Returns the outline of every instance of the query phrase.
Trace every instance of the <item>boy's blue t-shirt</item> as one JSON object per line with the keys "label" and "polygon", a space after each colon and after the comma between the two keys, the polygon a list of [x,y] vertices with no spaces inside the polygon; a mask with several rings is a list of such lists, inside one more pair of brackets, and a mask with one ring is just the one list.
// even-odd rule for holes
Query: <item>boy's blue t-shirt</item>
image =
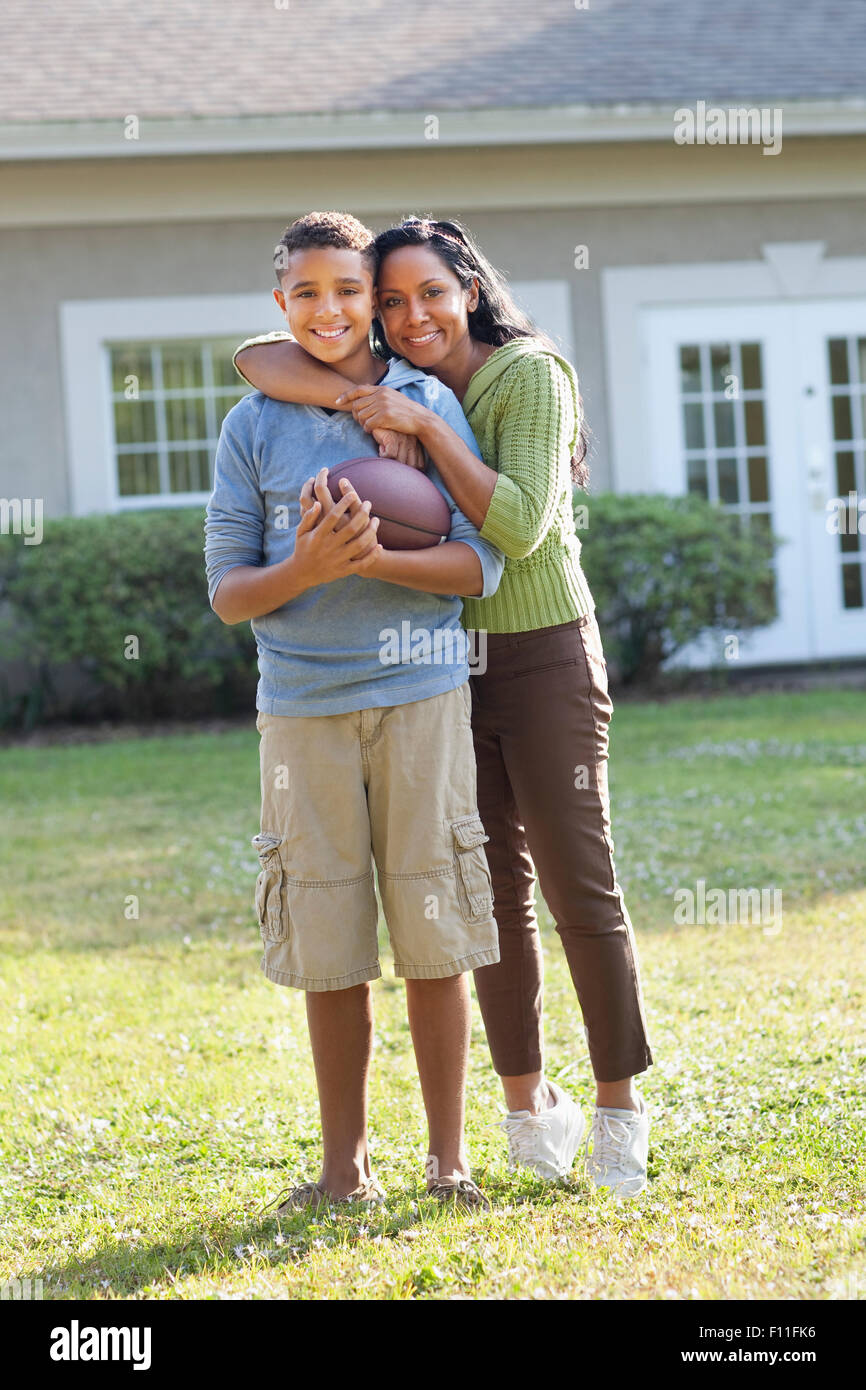
{"label": "boy's blue t-shirt", "polygon": [[[257,643],[259,672],[257,709],[275,715],[326,715],[423,700],[463,684],[469,676],[460,597],[427,594],[373,578],[350,576],[311,588],[273,612],[250,622]],[[235,565],[273,565],[293,554],[302,484],[322,468],[378,452],[374,441],[347,411],[330,414],[318,407],[279,402],[255,392],[243,398],[225,417],[217,449],[213,492],[207,506],[205,556],[210,604],[223,577]],[[480,451],[455,395],[445,385],[401,359],[392,360],[382,383],[395,388],[441,415],[480,459]],[[504,555],[484,539],[456,505],[432,464],[427,473],[448,501],[452,518],[449,540],[466,542],[478,555],[482,566],[484,598],[496,591],[504,565]]]}

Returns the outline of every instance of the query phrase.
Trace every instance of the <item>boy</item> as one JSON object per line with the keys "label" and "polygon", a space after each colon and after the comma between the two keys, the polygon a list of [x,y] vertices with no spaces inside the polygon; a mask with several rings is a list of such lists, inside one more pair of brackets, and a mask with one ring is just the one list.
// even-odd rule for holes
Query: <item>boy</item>
{"label": "boy", "polygon": [[[207,509],[205,550],[210,603],[227,624],[251,619],[259,653],[258,717],[262,802],[256,906],[264,944],[263,971],[274,982],[304,990],[322,1119],[324,1160],[319,1178],[296,1187],[277,1211],[334,1200],[378,1201],[383,1194],[371,1174],[367,1144],[367,1077],[372,1045],[371,980],[379,976],[372,852],[398,974],[406,979],[408,1013],[429,1128],[428,1191],[480,1207],[487,1201],[471,1181],[464,1143],[464,1094],[470,1022],[467,972],[500,958],[483,828],[478,817],[465,644],[458,643],[461,595],[495,592],[505,562],[455,506],[432,466],[429,474],[448,500],[453,520],[449,540],[425,551],[385,552],[376,540],[377,523],[345,480],[342,500],[334,505],[324,480],[327,468],[370,451],[369,438],[349,413],[277,402],[255,392],[236,404],[224,421],[216,458],[214,490]],[[277,302],[300,346],[357,382],[380,378],[441,414],[478,451],[454,394],[399,358],[386,366],[370,350],[375,266],[372,234],[348,214],[311,213],[290,225],[276,249]],[[383,652],[383,636],[405,622],[430,634],[429,650],[460,652],[449,664],[396,663]]]}

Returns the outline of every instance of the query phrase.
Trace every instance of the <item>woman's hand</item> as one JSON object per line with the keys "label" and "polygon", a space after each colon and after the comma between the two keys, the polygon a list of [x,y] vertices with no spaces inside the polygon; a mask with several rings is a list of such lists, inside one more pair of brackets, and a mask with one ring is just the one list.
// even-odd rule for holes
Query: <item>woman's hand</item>
{"label": "woman's hand", "polygon": [[377,428],[385,428],[421,437],[429,413],[426,408],[409,399],[399,391],[386,386],[362,385],[343,393],[336,401],[337,406],[350,407],[355,420],[371,433]]}
{"label": "woman's hand", "polygon": [[379,446],[379,456],[395,459],[422,472],[426,468],[427,458],[423,447],[415,436],[404,434],[396,430],[384,428],[374,428],[370,432]]}

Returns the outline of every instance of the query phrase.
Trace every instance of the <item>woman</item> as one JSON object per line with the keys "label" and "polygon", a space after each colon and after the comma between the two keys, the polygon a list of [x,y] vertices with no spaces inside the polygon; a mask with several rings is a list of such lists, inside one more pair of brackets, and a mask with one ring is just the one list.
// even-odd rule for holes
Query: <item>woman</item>
{"label": "woman", "polygon": [[430,455],[460,509],[507,557],[499,591],[486,600],[464,600],[463,622],[486,640],[486,666],[471,681],[480,814],[485,827],[500,938],[500,963],[475,971],[475,983],[495,1069],[504,1083],[511,1167],[522,1163],[543,1177],[567,1173],[584,1136],[584,1117],[569,1096],[543,1075],[542,960],[535,910],[533,862],[565,952],[581,1008],[597,1091],[586,1166],[595,1184],[633,1197],[646,1186],[648,1114],[633,1078],[652,1064],[631,923],[615,876],[607,785],[608,726],[612,710],[592,597],[581,569],[571,503],[573,481],[585,482],[582,408],[574,370],[515,306],[504,282],[458,222],[409,219],[377,237],[379,352],[401,355],[450,386],[460,400],[483,455],[482,463],[440,417],[394,390],[345,382],[287,342],[249,347],[243,354],[243,375],[270,396],[345,409],[380,439],[385,429],[415,436]]}

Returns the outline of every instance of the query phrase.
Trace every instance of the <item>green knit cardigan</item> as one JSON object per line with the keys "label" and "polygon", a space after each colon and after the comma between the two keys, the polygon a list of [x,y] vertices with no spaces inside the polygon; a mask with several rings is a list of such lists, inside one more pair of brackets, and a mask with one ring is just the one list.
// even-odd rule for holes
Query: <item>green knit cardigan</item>
{"label": "green knit cardigan", "polygon": [[464,598],[463,626],[495,633],[516,633],[565,623],[593,611],[594,603],[580,563],[580,543],[574,528],[570,460],[576,446],[579,423],[578,384],[572,365],[534,340],[523,338],[498,347],[471,378],[462,405],[486,464],[499,474],[480,535],[500,548],[507,558],[499,589],[488,598]]}

